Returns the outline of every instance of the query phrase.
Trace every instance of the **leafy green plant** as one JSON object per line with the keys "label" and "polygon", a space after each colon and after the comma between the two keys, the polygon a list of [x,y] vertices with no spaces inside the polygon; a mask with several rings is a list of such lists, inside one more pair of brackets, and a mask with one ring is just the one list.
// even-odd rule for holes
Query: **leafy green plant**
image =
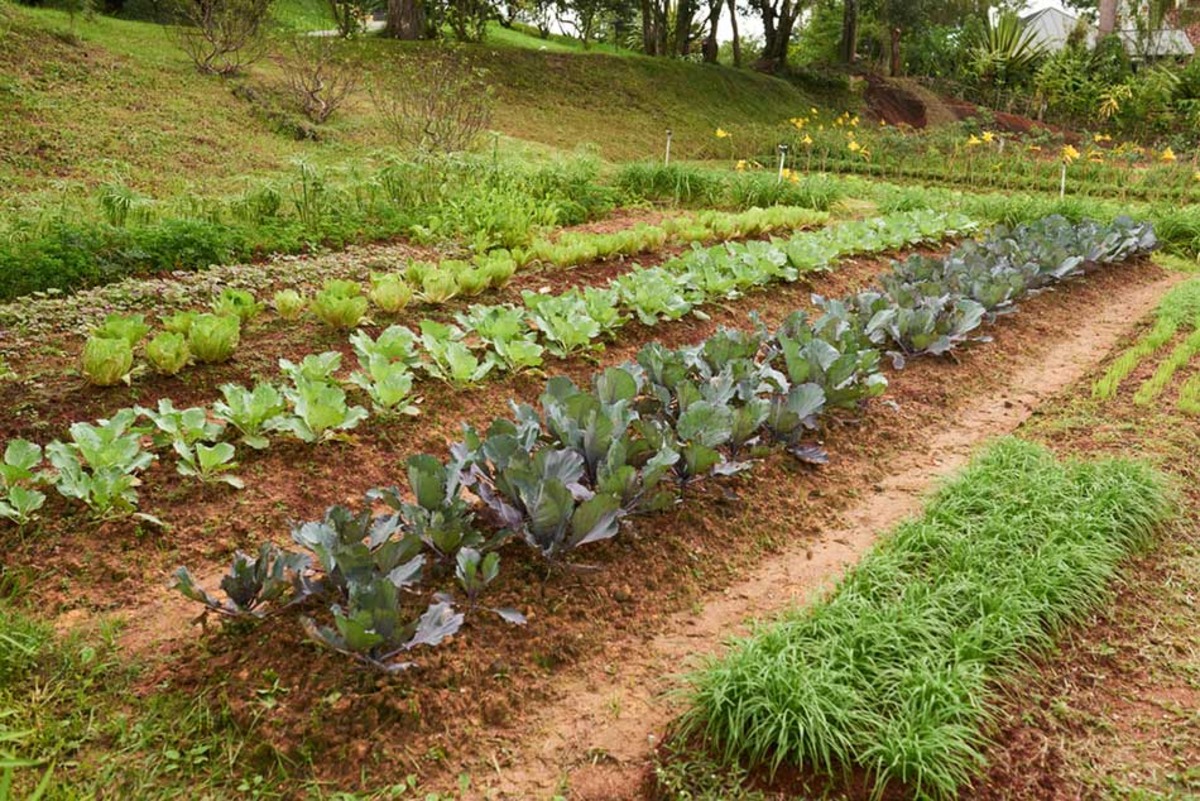
{"label": "leafy green plant", "polygon": [[261,313],[264,307],[262,303],[257,302],[253,294],[245,290],[226,288],[214,299],[211,305],[212,311],[219,316],[235,316],[243,323],[247,322]]}
{"label": "leafy green plant", "polygon": [[462,340],[463,332],[459,328],[429,320],[425,320],[420,323],[422,345],[430,360],[421,365],[429,374],[456,387],[464,387],[479,383],[494,368],[495,363],[491,358],[479,359]]}
{"label": "leafy green plant", "polygon": [[317,354],[308,354],[297,364],[286,358],[280,358],[279,363],[280,371],[286,376],[294,381],[306,380],[310,381],[331,383],[335,383],[335,375],[341,368],[342,353],[335,351],[327,351]]}
{"label": "leafy green plant", "polygon": [[599,348],[600,344],[596,340],[601,336],[602,330],[600,324],[588,315],[585,302],[577,290],[573,289],[558,296],[524,291],[521,296],[528,311],[530,322],[547,342],[548,350],[555,355],[564,358],[580,351]]}
{"label": "leafy green plant", "polygon": [[457,278],[453,271],[444,267],[433,267],[422,275],[420,299],[425,303],[433,305],[444,303],[458,295],[460,290]]}
{"label": "leafy green plant", "polygon": [[361,407],[347,405],[345,392],[341,387],[322,381],[298,376],[291,387],[284,388],[283,393],[291,406],[291,413],[278,416],[267,422],[264,429],[287,431],[306,443],[316,443],[342,437],[367,417],[367,411]]}
{"label": "leafy green plant", "polygon": [[416,503],[405,503],[396,489],[375,490],[367,496],[382,500],[399,513],[405,531],[415,535],[439,560],[453,562],[461,548],[480,546],[485,539],[473,524],[474,516],[469,505],[461,496],[462,483],[459,468],[454,464],[444,464],[433,456],[422,454],[408,458],[407,475]]}
{"label": "leafy green plant", "polygon": [[71,442],[52,441],[46,448],[46,456],[57,472],[54,483],[61,495],[82,501],[103,518],[133,513],[137,504],[136,487],[141,485],[137,475],[154,461],[155,456],[142,448],[140,432],[133,428],[138,414],[132,409],[121,409],[108,420],[99,420],[96,425],[79,422],[70,426]]}
{"label": "leafy green plant", "polygon": [[114,313],[106,316],[102,324],[92,329],[92,336],[99,338],[108,338],[123,339],[127,341],[131,348],[137,345],[149,332],[150,326],[145,323],[144,315],[138,314],[118,314]]}
{"label": "leafy green plant", "polygon": [[104,337],[92,336],[86,341],[82,354],[81,365],[84,376],[94,386],[107,387],[130,382],[133,363],[133,354],[132,347],[127,339],[120,337]]}
{"label": "leafy green plant", "polygon": [[158,373],[169,376],[178,374],[191,360],[191,353],[184,334],[167,331],[159,334],[149,341],[146,346],[146,356],[151,365]]}
{"label": "leafy green plant", "polygon": [[524,310],[509,305],[499,306],[471,306],[467,313],[456,314],[455,319],[466,331],[472,331],[489,346],[502,367],[512,373],[539,367],[542,363],[543,346],[539,345],[524,319]]}
{"label": "leafy green plant", "polygon": [[229,617],[262,618],[279,612],[307,598],[313,591],[303,575],[311,562],[306,555],[292,553],[282,550],[270,543],[263,543],[256,559],[240,551],[235,552],[230,570],[219,582],[227,600],[221,601],[197,585],[186,567],[179,567],[174,576],[173,588],[188,598],[201,603],[214,612]]}
{"label": "leafy green plant", "polygon": [[191,327],[198,313],[193,311],[182,311],[161,318],[163,328],[168,332],[182,335],[185,337],[189,334]]}
{"label": "leafy green plant", "polygon": [[318,292],[312,304],[312,310],[322,322],[332,327],[340,329],[350,329],[358,326],[365,316],[368,308],[368,299],[361,294],[361,286],[354,282],[334,279],[326,282],[322,290]]}
{"label": "leafy green plant", "polygon": [[246,483],[240,478],[229,473],[239,466],[235,460],[236,452],[234,446],[227,442],[220,442],[210,446],[199,442],[190,447],[178,439],[173,446],[179,459],[177,470],[182,475],[199,479],[203,483],[224,483],[236,489],[244,489]]}
{"label": "leafy green plant", "polygon": [[4,495],[0,499],[0,516],[22,526],[30,522],[45,503],[45,495],[31,486],[41,479],[34,471],[43,463],[43,453],[41,447],[24,439],[13,439],[8,442],[5,448],[3,461],[0,465],[0,479]]}
{"label": "leafy green plant", "polygon": [[395,314],[404,309],[410,302],[413,296],[413,291],[399,274],[382,274],[372,273],[371,278],[372,287],[370,293],[370,300],[384,312],[390,314]]}
{"label": "leafy green plant", "polygon": [[378,358],[368,361],[363,370],[352,372],[349,378],[350,382],[362,389],[370,397],[375,412],[386,413],[397,413],[414,416],[419,413],[417,406],[412,403],[413,375],[409,367],[401,362],[391,362]]}
{"label": "leafy green plant", "polygon": [[206,408],[200,407],[193,407],[181,410],[175,408],[169,397],[158,400],[157,408],[153,409],[138,406],[133,409],[138,415],[147,418],[156,427],[152,437],[157,447],[167,447],[179,442],[189,447],[197,442],[214,442],[221,438],[224,428],[223,423],[210,421]]}
{"label": "leafy green plant", "polygon": [[240,342],[240,319],[236,316],[224,316],[213,314],[201,314],[194,318],[188,334],[188,347],[195,358],[201,363],[212,364],[229,361]]}
{"label": "leafy green plant", "polygon": [[272,305],[279,317],[284,320],[291,321],[298,320],[303,314],[308,304],[307,299],[296,290],[287,289],[276,292],[273,298]]}
{"label": "leafy green plant", "polygon": [[[457,552],[455,577],[468,598],[468,611],[472,611],[479,606],[479,597],[498,576],[500,567],[500,557],[498,553],[491,552],[484,555],[471,547],[463,547]],[[517,625],[524,625],[527,621],[526,617],[519,611],[510,607],[484,607],[507,622]]]}
{"label": "leafy green plant", "polygon": [[365,586],[355,586],[351,588],[347,606],[334,605],[333,609],[334,627],[321,626],[308,617],[303,619],[306,632],[319,644],[350,657],[370,667],[390,673],[406,670],[414,665],[409,661],[396,661],[399,656],[422,646],[436,646],[459,630],[463,622],[463,615],[454,611],[453,606],[445,602],[432,603],[417,620],[407,620],[400,603],[397,588],[389,579],[381,578]]}
{"label": "leafy green plant", "polygon": [[212,408],[213,416],[240,431],[242,443],[254,449],[264,449],[269,446],[269,440],[265,434],[272,429],[272,422],[287,411],[287,405],[282,395],[274,385],[259,381],[252,390],[235,384],[225,384],[220,387],[224,400],[215,402]]}

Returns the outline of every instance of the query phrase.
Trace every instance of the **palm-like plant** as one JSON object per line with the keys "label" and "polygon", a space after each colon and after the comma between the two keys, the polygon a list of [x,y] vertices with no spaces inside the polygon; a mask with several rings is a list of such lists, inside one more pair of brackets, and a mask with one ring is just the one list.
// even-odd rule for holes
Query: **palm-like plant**
{"label": "palm-like plant", "polygon": [[982,36],[973,48],[972,58],[976,74],[985,82],[1000,87],[1005,86],[1031,71],[1045,54],[1045,50],[1032,29],[1027,29],[1015,13],[1003,12],[993,21],[989,21]]}

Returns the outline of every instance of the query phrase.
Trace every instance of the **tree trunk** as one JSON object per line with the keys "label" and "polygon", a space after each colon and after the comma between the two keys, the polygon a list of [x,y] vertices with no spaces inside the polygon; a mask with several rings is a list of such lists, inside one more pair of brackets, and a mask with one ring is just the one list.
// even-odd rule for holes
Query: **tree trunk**
{"label": "tree trunk", "polygon": [[724,0],[714,0],[710,5],[708,24],[708,33],[703,42],[701,47],[703,63],[717,64],[719,49],[717,38],[719,22]]}
{"label": "tree trunk", "polygon": [[762,57],[756,66],[760,70],[772,73],[782,71],[786,66],[788,49],[791,35],[799,8],[793,6],[791,0],[785,0],[777,10],[765,2],[761,7],[762,11],[764,35],[764,46]]}
{"label": "tree trunk", "polygon": [[1100,0],[1099,7],[1098,36],[1101,38],[1114,33],[1116,29],[1117,13],[1118,0]]}
{"label": "tree trunk", "polygon": [[402,40],[417,40],[423,38],[425,34],[425,17],[423,0],[388,0],[387,9],[386,34],[390,37]]}
{"label": "tree trunk", "polygon": [[890,33],[890,38],[891,44],[890,51],[890,73],[891,77],[898,77],[900,73],[901,63],[901,28],[893,27]]}
{"label": "tree trunk", "polygon": [[737,18],[736,0],[728,0],[732,29],[732,45],[734,66],[740,68],[742,65],[740,41]]}
{"label": "tree trunk", "polygon": [[675,53],[680,56],[688,55],[690,48],[690,30],[695,11],[693,0],[681,0],[677,4],[674,37],[674,45]]}
{"label": "tree trunk", "polygon": [[844,8],[842,30],[842,36],[839,48],[839,53],[842,63],[849,65],[856,62],[858,26],[858,0],[844,0]]}

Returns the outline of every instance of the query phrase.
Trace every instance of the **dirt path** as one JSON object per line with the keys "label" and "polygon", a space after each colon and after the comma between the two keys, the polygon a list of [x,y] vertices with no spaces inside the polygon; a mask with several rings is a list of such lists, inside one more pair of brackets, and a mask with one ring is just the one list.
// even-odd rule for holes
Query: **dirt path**
{"label": "dirt path", "polygon": [[955,417],[955,424],[932,437],[924,451],[908,451],[889,462],[887,475],[874,486],[875,492],[844,512],[839,527],[827,528],[816,543],[799,543],[765,559],[746,579],[704,602],[703,608],[673,615],[661,633],[635,652],[624,651],[611,679],[594,674],[573,678],[558,687],[560,700],[544,709],[529,726],[530,735],[516,752],[507,754],[511,769],[499,771],[480,783],[493,797],[517,799],[548,798],[569,786],[572,799],[636,799],[658,735],[678,709],[664,693],[678,686],[674,678],[696,656],[715,652],[725,637],[744,632],[747,619],[769,616],[812,596],[830,583],[873,544],[876,535],[916,510],[926,492],[948,473],[963,465],[979,442],[1013,430],[1032,414],[1040,402],[1070,386],[1107,354],[1179,277],[1170,276],[1110,298],[1090,316],[1046,346],[1040,357],[1015,371],[996,391],[969,402]]}

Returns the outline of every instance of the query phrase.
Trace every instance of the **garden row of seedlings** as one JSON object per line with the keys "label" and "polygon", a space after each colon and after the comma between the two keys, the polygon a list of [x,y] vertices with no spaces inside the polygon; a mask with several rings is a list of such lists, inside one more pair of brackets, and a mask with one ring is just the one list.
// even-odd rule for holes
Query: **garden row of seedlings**
{"label": "garden row of seedlings", "polygon": [[[335,376],[342,366],[339,351],[309,355],[297,363],[283,358],[279,364],[288,384],[222,385],[223,399],[206,408],[176,409],[170,399],[160,399],[156,409],[128,407],[97,423],[73,423],[68,442],[53,441],[44,449],[54,471],[42,473],[43,452],[39,445],[23,440],[9,441],[5,453],[0,514],[23,526],[43,506],[46,497],[33,485],[48,481],[64,496],[81,501],[101,518],[136,514],[138,477],[157,457],[142,446],[143,434],[150,433],[156,450],[175,452],[178,472],[206,483],[223,482],[240,489],[233,435],[253,450],[269,447],[271,433],[283,433],[310,444],[343,437],[370,415],[365,407],[353,405],[343,383],[363,391],[378,416],[417,414],[413,389],[418,370],[458,388],[475,385],[496,374],[538,368],[546,351],[561,357],[599,347],[634,315],[646,325],[701,312],[698,306],[776,281],[796,281],[802,272],[829,269],[835,259],[849,252],[885,251],[958,233],[970,226],[964,218],[930,212],[909,212],[868,221],[854,221],[772,242],[731,243],[706,249],[696,248],[656,268],[631,270],[604,288],[572,289],[557,296],[526,292],[523,305],[475,305],[457,317],[462,327],[423,320],[419,336],[406,326],[391,326],[374,339],[361,330],[350,336],[360,367],[344,382]],[[152,425],[148,432],[137,425],[143,417]]]}
{"label": "garden row of seedlings", "polygon": [[[969,338],[974,330],[1031,292],[1099,265],[1120,262],[1155,247],[1151,227],[1122,219],[1108,226],[1050,218],[1012,231],[997,229],[981,242],[967,242],[945,259],[912,257],[881,278],[879,287],[839,300],[817,299],[823,313],[814,320],[797,311],[774,334],[759,323],[751,332],[722,329],[699,345],[672,350],[654,342],[641,349],[635,362],[597,372],[585,389],[562,376],[550,379],[537,407],[513,403],[511,418],[497,418],[483,430],[468,426],[446,460],[422,453],[407,460],[411,500],[397,488],[369,490],[361,509],[332,506],[322,519],[293,526],[291,535],[300,552],[265,543],[255,558],[239,552],[222,584],[223,600],[198,587],[185,567],[176,572],[176,586],[183,594],[226,616],[262,618],[304,603],[308,612],[324,600],[332,626],[302,615],[304,629],[319,643],[385,672],[408,668],[407,653],[420,646],[434,646],[460,629],[466,612],[487,608],[481,597],[500,572],[499,546],[519,539],[552,565],[564,563],[581,546],[615,537],[626,519],[674,507],[696,481],[743,472],[774,445],[805,461],[821,462],[825,454],[804,442],[824,414],[855,410],[887,387],[880,369],[881,351],[890,353],[897,367],[914,355],[944,353]],[[492,611],[514,624],[525,620],[517,609],[496,608]]]}
{"label": "garden row of seedlings", "polygon": [[[1125,459],[1061,461],[1045,447],[1010,437],[990,444],[961,475],[939,490],[920,516],[902,523],[849,570],[833,591],[762,626],[688,677],[690,704],[673,728],[666,754],[679,754],[660,774],[666,789],[686,790],[697,761],[709,777],[714,767],[694,753],[701,746],[720,756],[732,788],[752,770],[773,779],[781,767],[818,785],[827,780],[838,787],[794,787],[796,797],[829,797],[856,773],[865,774],[871,797],[954,799],[982,768],[997,682],[1017,682],[1032,654],[1049,652],[1063,627],[1083,620],[1103,601],[1124,557],[1144,543],[1173,510],[1169,481],[1146,464]],[[885,792],[893,782],[903,785],[903,792]]]}
{"label": "garden row of seedlings", "polygon": [[[272,299],[272,307],[281,320],[297,321],[309,310],[321,323],[336,329],[353,330],[366,320],[371,304],[385,315],[397,315],[415,300],[433,307],[460,297],[472,297],[505,287],[517,272],[535,264],[545,268],[569,268],[601,259],[630,257],[675,245],[743,238],[825,222],[829,214],[804,208],[780,206],[734,213],[714,211],[664,220],[660,225],[637,225],[625,230],[599,234],[565,233],[553,241],[540,238],[525,250],[496,249],[469,260],[447,259],[436,263],[413,260],[400,272],[372,272],[367,293],[357,281],[331,279],[310,299],[294,289],[279,290]],[[263,311],[264,305],[248,290],[231,288],[222,291],[211,303],[211,312],[182,311],[161,318],[162,330],[145,344],[144,354],[154,373],[176,375],[193,362],[212,364],[229,360],[238,346],[243,325]],[[96,386],[112,386],[131,380],[137,346],[152,332],[143,315],[111,314],[90,333],[80,361],[84,378]]]}
{"label": "garden row of seedlings", "polygon": [[[1152,328],[1133,345],[1118,356],[1103,376],[1093,385],[1093,396],[1107,401],[1115,397],[1123,381],[1131,375],[1144,360],[1156,354],[1183,332],[1188,333],[1160,363],[1152,375],[1141,384],[1132,397],[1137,405],[1147,405],[1159,399],[1171,382],[1176,372],[1191,363],[1200,350],[1200,279],[1193,278],[1173,288],[1163,297],[1155,311],[1155,322]],[[1200,414],[1200,373],[1195,373],[1186,379],[1178,391],[1177,408],[1186,414]]]}

